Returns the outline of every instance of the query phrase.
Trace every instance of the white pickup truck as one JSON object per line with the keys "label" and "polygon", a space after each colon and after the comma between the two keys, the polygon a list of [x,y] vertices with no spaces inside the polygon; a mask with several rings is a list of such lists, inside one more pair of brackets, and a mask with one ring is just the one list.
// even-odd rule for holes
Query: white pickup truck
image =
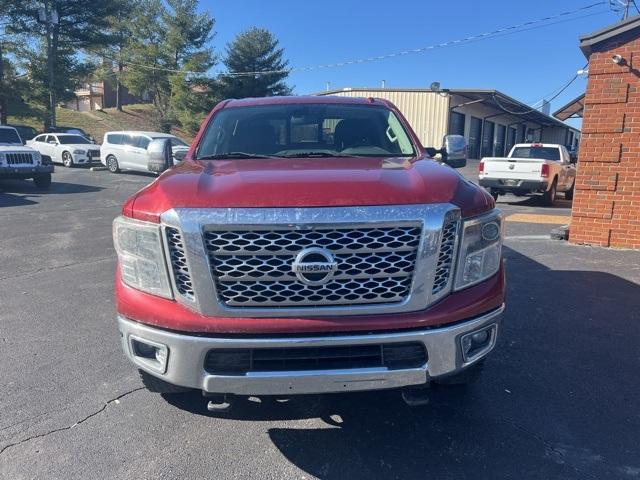
{"label": "white pickup truck", "polygon": [[479,184],[488,189],[493,197],[497,199],[499,195],[510,193],[520,196],[537,193],[541,193],[545,204],[549,206],[553,205],[557,192],[564,192],[565,198],[571,200],[573,196],[576,172],[575,164],[565,146],[556,144],[528,143],[514,145],[507,157],[484,157],[479,164]]}
{"label": "white pickup truck", "polygon": [[23,146],[23,142],[15,128],[7,126],[0,126],[0,179],[32,179],[38,189],[48,189],[51,183],[51,175],[54,170],[53,165],[41,156],[39,152],[27,146]]}

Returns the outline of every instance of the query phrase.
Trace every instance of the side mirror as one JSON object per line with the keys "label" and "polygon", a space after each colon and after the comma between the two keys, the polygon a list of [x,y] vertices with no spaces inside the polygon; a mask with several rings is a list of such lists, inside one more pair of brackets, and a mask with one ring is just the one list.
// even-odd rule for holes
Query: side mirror
{"label": "side mirror", "polygon": [[147,148],[148,158],[148,162],[147,167],[149,171],[156,173],[161,173],[168,169],[173,165],[171,143],[169,139],[157,139],[150,142]]}
{"label": "side mirror", "polygon": [[465,138],[461,135],[446,135],[443,140],[443,145],[441,152],[443,158],[443,162],[454,168],[461,168],[466,166],[467,162],[467,144]]}

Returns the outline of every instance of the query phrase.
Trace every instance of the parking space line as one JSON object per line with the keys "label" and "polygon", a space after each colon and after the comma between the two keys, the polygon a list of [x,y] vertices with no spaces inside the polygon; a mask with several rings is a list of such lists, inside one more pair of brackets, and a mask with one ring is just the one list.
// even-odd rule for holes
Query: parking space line
{"label": "parking space line", "polygon": [[517,213],[506,216],[506,221],[511,222],[533,223],[538,224],[561,224],[559,225],[569,224],[571,217],[567,215],[553,215],[531,214]]}

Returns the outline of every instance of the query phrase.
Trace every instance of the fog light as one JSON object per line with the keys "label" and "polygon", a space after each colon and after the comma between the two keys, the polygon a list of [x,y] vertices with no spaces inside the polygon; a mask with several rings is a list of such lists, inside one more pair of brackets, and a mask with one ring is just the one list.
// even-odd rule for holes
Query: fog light
{"label": "fog light", "polygon": [[475,360],[486,354],[493,346],[495,342],[496,332],[496,325],[491,325],[489,326],[477,331],[466,334],[460,338],[464,362],[467,363]]}
{"label": "fog light", "polygon": [[129,337],[130,349],[135,361],[140,364],[159,373],[165,373],[166,371],[168,356],[168,348],[166,345],[140,338],[133,335]]}

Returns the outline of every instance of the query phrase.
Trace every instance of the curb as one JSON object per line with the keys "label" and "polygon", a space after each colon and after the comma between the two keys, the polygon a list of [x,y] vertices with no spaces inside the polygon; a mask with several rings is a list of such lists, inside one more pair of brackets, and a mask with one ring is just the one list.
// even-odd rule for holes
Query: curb
{"label": "curb", "polygon": [[569,234],[569,225],[565,225],[552,229],[550,235],[551,239],[556,240],[564,240],[564,241],[568,240]]}

